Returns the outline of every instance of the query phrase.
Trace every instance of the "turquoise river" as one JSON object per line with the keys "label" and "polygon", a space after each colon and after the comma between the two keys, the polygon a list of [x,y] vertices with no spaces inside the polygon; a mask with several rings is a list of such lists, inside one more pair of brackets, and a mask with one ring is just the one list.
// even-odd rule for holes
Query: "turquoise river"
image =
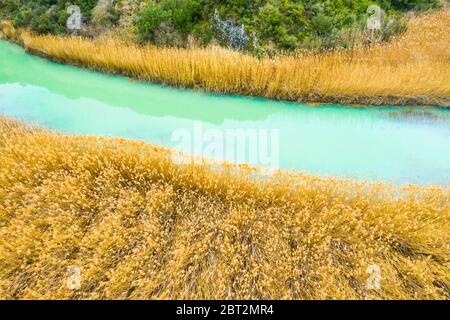
{"label": "turquoise river", "polygon": [[[120,137],[140,140],[201,155],[267,166],[273,166],[318,175],[347,177],[360,180],[387,181],[399,184],[409,183],[450,185],[450,110],[418,107],[377,107],[313,106],[254,98],[216,95],[137,82],[123,77],[105,75],[75,67],[58,64],[25,53],[21,47],[0,40],[0,115],[19,119],[70,134]],[[242,139],[227,139],[234,134]],[[245,153],[240,154],[238,148],[244,148]]]}

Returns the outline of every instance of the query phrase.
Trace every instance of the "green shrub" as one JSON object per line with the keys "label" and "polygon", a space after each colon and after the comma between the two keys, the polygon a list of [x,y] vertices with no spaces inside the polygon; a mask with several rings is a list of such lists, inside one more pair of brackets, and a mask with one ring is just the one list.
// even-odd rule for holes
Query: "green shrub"
{"label": "green shrub", "polygon": [[384,0],[380,1],[358,0],[233,0],[226,1],[213,0],[149,0],[139,14],[136,22],[140,41],[147,41],[156,42],[154,33],[163,22],[166,29],[170,25],[174,30],[170,34],[174,32],[185,40],[189,34],[206,45],[213,37],[220,39],[220,34],[215,33],[212,29],[212,17],[217,10],[220,19],[228,20],[238,26],[243,24],[248,35],[256,35],[258,45],[263,51],[292,50],[303,48],[315,48],[350,47],[353,42],[353,30],[361,30],[365,27],[366,11],[368,6],[375,3],[381,6],[388,16],[382,31],[382,39],[385,40],[405,30],[404,25],[399,19],[401,10],[437,7],[438,0]]}
{"label": "green shrub", "polygon": [[196,24],[193,26],[192,33],[193,37],[198,40],[201,44],[207,44],[212,40],[213,36],[213,32],[211,28],[210,27],[208,22],[203,22]]}
{"label": "green shrub", "polygon": [[109,28],[117,23],[120,17],[119,13],[111,3],[110,3],[105,6],[97,6],[92,10],[91,15],[91,25],[96,32],[101,32]]}
{"label": "green shrub", "polygon": [[382,38],[383,42],[388,40],[394,36],[406,31],[407,27],[407,24],[405,20],[402,16],[397,14],[392,16],[387,19],[384,20],[382,27]]}
{"label": "green shrub", "polygon": [[142,11],[141,11],[137,21],[137,27],[139,34],[139,39],[142,41],[146,41],[150,40],[151,41],[155,39],[155,35],[154,33],[161,23],[168,18],[168,14],[162,9],[160,5],[157,4],[153,1],[149,1]]}
{"label": "green shrub", "polygon": [[200,1],[192,0],[163,0],[157,2],[152,0],[147,2],[146,6],[142,9],[136,23],[139,34],[140,41],[156,41],[156,37],[155,32],[166,33],[171,37],[176,34],[179,37],[185,38],[196,29],[196,33],[204,40],[208,38],[208,32],[201,32],[199,29],[201,25],[200,12],[201,10]]}
{"label": "green shrub", "polygon": [[[244,25],[247,35],[252,38],[256,36],[259,51],[295,50],[300,48],[343,47],[351,46],[353,31],[362,30],[365,25],[366,11],[369,5],[378,3],[387,14],[381,33],[381,39],[386,40],[405,30],[405,25],[401,18],[403,12],[409,10],[425,10],[439,7],[439,0],[227,0],[147,0],[143,8],[139,11],[134,19],[139,41],[144,42],[151,42],[161,45],[186,45],[190,36],[196,39],[199,43],[206,44],[219,35],[215,33],[212,27],[213,16],[216,11],[221,19],[228,20],[237,26]],[[13,21],[15,26],[28,26],[35,32],[60,34],[66,32],[67,8],[71,3],[80,6],[84,23],[102,27],[117,23],[119,14],[112,5],[105,13],[92,13],[98,0],[0,0],[0,15],[7,16]]]}
{"label": "green shrub", "polygon": [[97,0],[11,0],[0,0],[0,9],[5,16],[13,21],[14,26],[19,27],[28,27],[33,31],[39,33],[48,33],[57,34],[66,33],[66,22],[68,17],[67,8],[70,5],[78,5],[83,15],[83,20],[86,24],[90,20],[91,12],[97,3]]}

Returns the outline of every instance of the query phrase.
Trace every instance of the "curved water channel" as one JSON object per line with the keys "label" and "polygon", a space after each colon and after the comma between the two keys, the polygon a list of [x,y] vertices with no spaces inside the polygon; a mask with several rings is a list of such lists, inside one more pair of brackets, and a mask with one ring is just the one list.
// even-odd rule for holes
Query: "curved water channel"
{"label": "curved water channel", "polygon": [[112,136],[143,140],[150,143],[170,147],[200,155],[223,158],[234,161],[294,170],[320,175],[340,176],[372,181],[388,181],[400,184],[406,183],[450,185],[450,111],[445,109],[412,107],[395,108],[326,106],[308,106],[299,104],[244,97],[222,96],[136,82],[120,76],[110,76],[74,67],[54,63],[25,53],[21,47],[0,40],[0,115],[14,117],[59,131],[74,134]]}

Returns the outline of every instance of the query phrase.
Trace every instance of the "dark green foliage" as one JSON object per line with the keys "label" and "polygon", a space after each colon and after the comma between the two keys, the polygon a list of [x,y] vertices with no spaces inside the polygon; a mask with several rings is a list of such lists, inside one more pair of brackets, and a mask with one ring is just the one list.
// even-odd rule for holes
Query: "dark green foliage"
{"label": "dark green foliage", "polygon": [[62,34],[67,32],[66,23],[68,17],[67,10],[68,6],[73,5],[79,5],[83,18],[83,22],[89,22],[92,10],[97,3],[97,0],[0,0],[0,8],[4,15],[12,20],[15,27],[28,27],[33,31],[39,33],[45,33]]}
{"label": "dark green foliage", "polygon": [[[438,7],[440,0],[264,0],[148,0],[135,18],[136,27],[140,42],[151,42],[159,45],[180,46],[186,45],[189,36],[193,36],[199,42],[207,45],[214,37],[223,45],[233,46],[231,43],[224,43],[213,27],[213,17],[216,11],[220,18],[238,26],[244,25],[246,34],[253,41],[257,39],[257,51],[266,51],[293,50],[307,48],[331,48],[339,46],[349,47],[356,32],[364,29],[368,5],[378,4],[385,12],[381,30],[377,34],[380,39],[386,40],[405,29],[402,13],[408,10],[425,10]],[[71,4],[79,5],[83,14],[83,22],[88,23],[97,0],[39,0],[35,1],[25,0],[0,0],[0,14],[6,15],[13,21],[15,26],[28,26],[34,31],[40,33],[53,33],[57,34],[66,32],[65,23],[67,18],[66,7]],[[118,13],[112,10],[107,16],[106,26],[118,21]]]}
{"label": "dark green foliage", "polygon": [[119,12],[113,4],[110,2],[108,3],[104,3],[95,7],[91,12],[91,17],[90,22],[91,30],[94,34],[99,33],[108,29],[112,26],[118,23],[120,16]]}
{"label": "dark green foliage", "polygon": [[[202,32],[200,28],[202,24],[202,1],[194,0],[164,0],[160,1],[149,1],[142,11],[141,11],[136,23],[139,33],[140,40],[144,41],[149,40],[154,40],[159,27],[163,24],[164,29],[171,29],[175,37],[185,37],[195,29],[197,34],[203,39],[209,38],[208,33]],[[209,25],[206,26],[208,29]]]}
{"label": "dark green foliage", "polygon": [[438,1],[432,0],[391,0],[392,7],[401,10],[412,10],[410,9],[423,10],[432,9],[438,7],[439,3]]}
{"label": "dark green foliage", "polygon": [[202,0],[149,0],[139,15],[136,23],[140,39],[144,41],[161,42],[154,38],[161,33],[157,30],[160,26],[169,27],[178,38],[186,39],[189,34],[197,38],[203,43],[208,43],[213,37],[220,38],[211,27],[212,20],[216,11],[222,19],[230,20],[237,25],[244,24],[246,32],[257,37],[259,47],[271,50],[294,50],[298,48],[348,46],[351,30],[360,30],[364,28],[367,15],[366,11],[369,5],[378,4],[386,12],[380,33],[384,40],[404,30],[405,25],[401,18],[400,12],[412,9],[420,10],[437,7],[439,0],[384,0],[378,1],[358,0]]}

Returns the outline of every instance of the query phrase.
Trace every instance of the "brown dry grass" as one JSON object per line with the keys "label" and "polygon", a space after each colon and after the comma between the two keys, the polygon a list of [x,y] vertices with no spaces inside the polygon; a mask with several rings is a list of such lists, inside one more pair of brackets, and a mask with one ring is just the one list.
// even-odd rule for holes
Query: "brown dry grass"
{"label": "brown dry grass", "polygon": [[151,46],[142,47],[123,43],[112,38],[104,38],[93,40],[75,37],[36,36],[26,32],[16,35],[9,25],[4,23],[4,33],[11,38],[16,37],[29,51],[67,63],[71,63],[102,71],[123,74],[147,81],[200,89],[222,93],[229,93],[297,101],[379,104],[426,104],[444,106],[450,106],[449,46],[450,42],[450,8],[423,16],[412,18],[407,33],[386,45],[380,45],[367,49],[334,52],[325,54],[302,54],[260,59],[234,51],[216,47],[191,49],[159,48]]}
{"label": "brown dry grass", "polygon": [[[142,143],[115,139],[68,136],[28,127],[11,120],[0,119],[0,298],[9,299],[315,299],[450,299],[450,293],[450,188],[403,186],[399,198],[393,188],[382,184],[368,185],[351,181],[278,173],[271,178],[255,181],[249,168],[224,165],[220,167],[175,165],[171,160],[171,151]],[[377,291],[367,289],[367,268],[373,263],[381,268],[381,289]],[[81,268],[81,289],[71,291],[66,284],[70,264]]]}

